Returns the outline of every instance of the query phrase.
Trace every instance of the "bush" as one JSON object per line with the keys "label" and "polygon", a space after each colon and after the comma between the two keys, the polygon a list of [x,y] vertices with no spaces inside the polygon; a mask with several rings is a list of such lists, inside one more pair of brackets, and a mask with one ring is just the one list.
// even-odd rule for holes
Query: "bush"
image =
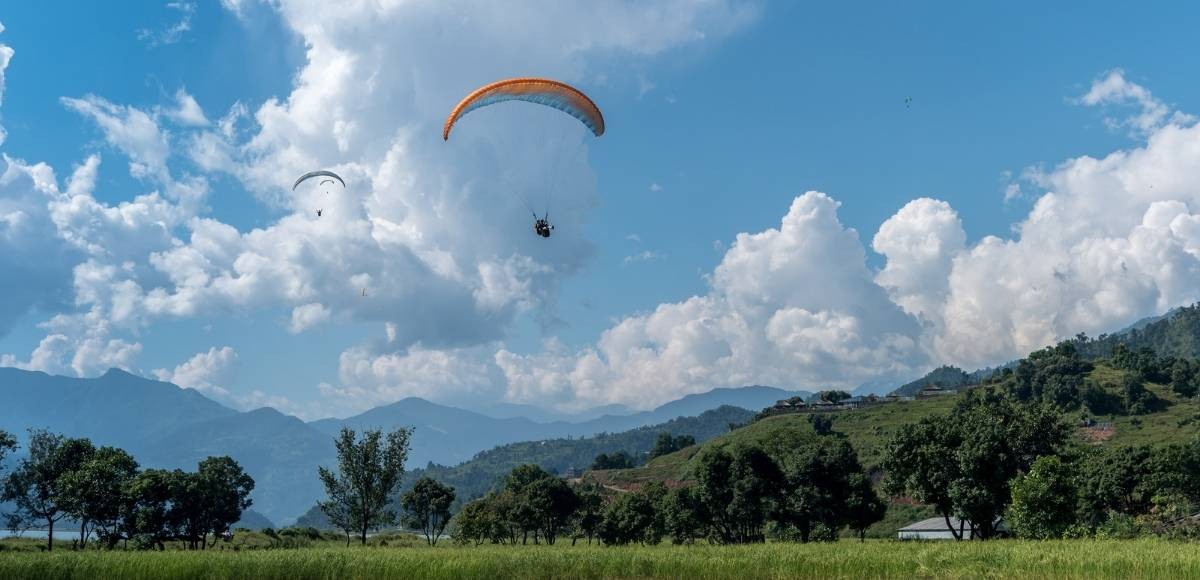
{"label": "bush", "polygon": [[1134,517],[1124,514],[1116,512],[1110,512],[1107,519],[1095,530],[1095,537],[1099,539],[1131,539],[1139,537],[1143,532]]}

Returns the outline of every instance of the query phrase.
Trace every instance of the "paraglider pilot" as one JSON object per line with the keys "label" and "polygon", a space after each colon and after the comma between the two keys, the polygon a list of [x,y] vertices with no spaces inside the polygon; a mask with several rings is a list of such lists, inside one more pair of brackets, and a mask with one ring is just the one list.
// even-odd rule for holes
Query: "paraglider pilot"
{"label": "paraglider pilot", "polygon": [[548,221],[548,216],[538,219],[535,213],[535,219],[534,230],[536,234],[544,238],[549,238],[554,227]]}

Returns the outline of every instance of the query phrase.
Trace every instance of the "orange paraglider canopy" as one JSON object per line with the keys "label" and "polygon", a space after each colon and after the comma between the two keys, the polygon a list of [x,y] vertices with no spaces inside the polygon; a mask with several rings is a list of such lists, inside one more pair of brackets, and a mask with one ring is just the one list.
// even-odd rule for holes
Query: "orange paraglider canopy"
{"label": "orange paraglider canopy", "polygon": [[549,106],[560,110],[578,119],[597,136],[603,135],[605,128],[604,120],[601,112],[592,100],[580,91],[565,83],[549,79],[535,78],[512,78],[491,83],[472,92],[455,106],[445,123],[443,133],[444,140],[448,140],[449,134],[457,121],[471,111],[496,103],[513,100],[519,100]]}

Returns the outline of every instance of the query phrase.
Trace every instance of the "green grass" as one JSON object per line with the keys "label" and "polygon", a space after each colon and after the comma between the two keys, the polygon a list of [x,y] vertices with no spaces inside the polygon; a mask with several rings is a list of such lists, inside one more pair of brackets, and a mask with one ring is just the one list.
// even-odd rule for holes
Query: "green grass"
{"label": "green grass", "polygon": [[526,578],[910,578],[1140,578],[1200,576],[1200,552],[1195,545],[1152,540],[1120,541],[1070,541],[1044,542],[999,541],[988,543],[905,543],[888,541],[842,542],[831,544],[773,544],[746,546],[635,547],[503,546],[415,548],[326,548],[229,552],[101,552],[11,553],[0,556],[0,577],[13,579],[180,578]]}

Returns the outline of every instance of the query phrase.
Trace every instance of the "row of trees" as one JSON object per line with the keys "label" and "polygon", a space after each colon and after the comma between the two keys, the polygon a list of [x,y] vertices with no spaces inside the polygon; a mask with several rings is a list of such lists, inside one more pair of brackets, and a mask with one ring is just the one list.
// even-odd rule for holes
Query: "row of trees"
{"label": "row of trees", "polygon": [[805,542],[835,540],[842,529],[848,528],[862,537],[869,526],[883,518],[887,506],[873,488],[848,440],[834,432],[823,436],[801,437],[768,450],[752,445],[710,449],[700,456],[694,486],[669,488],[661,483],[651,483],[634,492],[613,492],[588,484],[574,487],[534,465],[520,466],[509,475],[502,489],[466,504],[453,521],[453,535],[459,543],[553,543],[562,536],[614,545],[633,543],[654,544],[666,538],[680,544],[702,539],[724,544],[763,542],[768,536]]}
{"label": "row of trees", "polygon": [[[10,502],[16,509],[5,515],[7,528],[18,529],[44,524],[48,532],[47,547],[52,550],[55,524],[67,517],[79,526],[79,547],[83,548],[93,534],[103,546],[111,548],[121,541],[133,541],[137,547],[162,549],[167,540],[182,540],[191,548],[206,548],[210,535],[214,541],[239,520],[243,511],[251,505],[250,495],[255,483],[232,458],[210,457],[200,462],[196,471],[141,469],[135,459],[124,450],[107,446],[97,447],[87,438],[71,438],[41,430],[29,430],[26,456],[4,477],[0,500]],[[17,450],[17,440],[0,430],[0,465],[5,454]]]}
{"label": "row of trees", "polygon": [[974,537],[989,539],[998,535],[997,523],[1004,521],[1016,536],[1041,539],[1067,536],[1126,535],[1137,529],[1169,534],[1200,533],[1200,524],[1189,517],[1200,502],[1200,439],[1188,445],[1150,446],[1092,446],[1069,439],[1070,428],[1050,402],[1024,403],[1003,390],[988,388],[969,391],[948,415],[932,416],[906,426],[890,441],[883,467],[887,473],[884,488],[891,495],[905,495],[934,507],[959,539],[959,531],[950,526],[950,516],[970,522]]}
{"label": "row of trees", "polygon": [[1012,502],[1007,512],[1007,520],[1014,533],[1022,537],[1041,539],[1068,537],[1108,536],[1125,537],[1144,533],[1194,539],[1200,537],[1200,522],[1192,518],[1200,504],[1200,440],[1187,445],[1151,446],[1072,447],[1059,454],[1043,456],[1034,461],[1028,472],[1017,476],[1012,483]]}
{"label": "row of trees", "polygon": [[1022,403],[994,389],[970,390],[948,415],[926,417],[918,422],[905,425],[889,443],[883,466],[886,476],[884,489],[891,495],[907,495],[921,503],[931,505],[946,521],[957,539],[962,539],[949,520],[953,516],[973,523],[975,537],[987,539],[997,535],[996,527],[1011,499],[1011,481],[1019,474],[1027,471],[1038,457],[1057,453],[1066,442],[1069,430],[1060,413],[1046,403]]}

